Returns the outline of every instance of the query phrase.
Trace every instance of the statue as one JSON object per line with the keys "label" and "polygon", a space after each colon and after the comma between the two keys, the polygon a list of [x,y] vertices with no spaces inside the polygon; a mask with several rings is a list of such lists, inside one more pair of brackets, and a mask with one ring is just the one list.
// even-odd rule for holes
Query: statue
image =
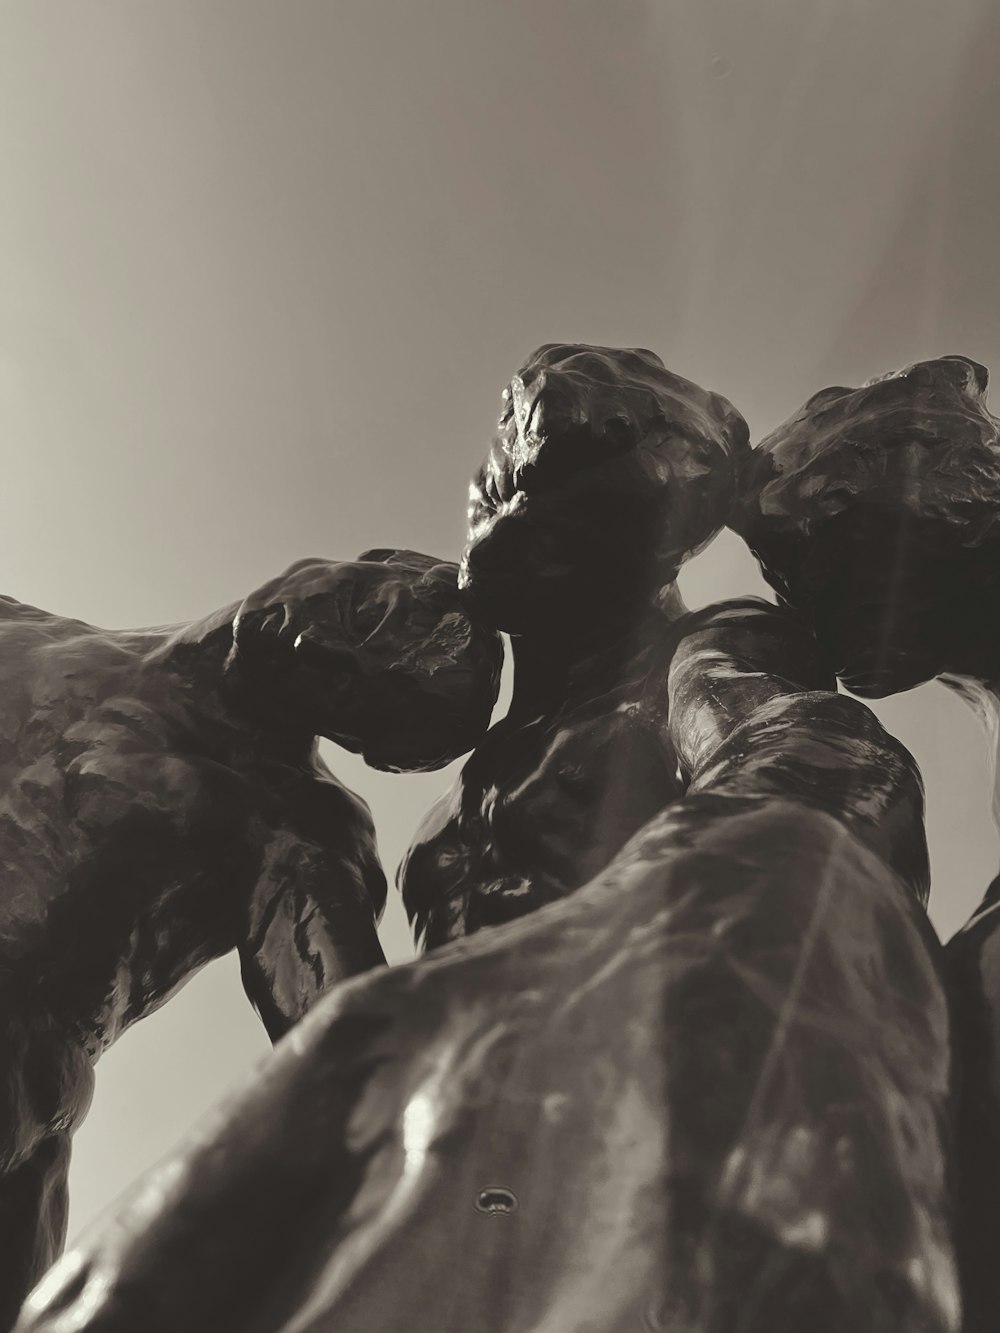
{"label": "statue", "polygon": [[[958,355],[913,365],[855,390],[835,387],[818,394],[762,444],[752,457],[733,522],[758,556],[767,577],[783,598],[810,618],[841,678],[855,693],[877,697],[937,678],[975,706],[986,723],[995,757],[1000,716],[1000,623],[993,612],[1000,587],[1000,423],[984,405],[989,375],[984,367]],[[1000,876],[971,920],[946,946],[947,971],[955,1020],[959,1245],[965,1299],[965,1333],[993,1333],[1000,1306],[1000,931]]]}
{"label": "statue", "polygon": [[3,766],[0,848],[8,884],[0,907],[0,961],[4,988],[2,1117],[0,1121],[0,1214],[5,1247],[0,1272],[0,1327],[10,1328],[26,1292],[64,1244],[69,1137],[88,1109],[96,1058],[124,1029],[159,1006],[205,962],[238,948],[245,988],[273,1040],[283,1035],[334,982],[385,963],[375,930],[386,890],[368,808],[334,778],[317,756],[317,736],[326,736],[383,768],[402,771],[437,767],[466,752],[485,731],[498,686],[499,637],[472,625],[459,604],[455,567],[408,551],[373,551],[350,563],[302,560],[245,600],[203,620],[175,628],[112,633],[5,599],[0,602],[0,738]]}
{"label": "statue", "polygon": [[734,492],[738,460],[747,449],[747,423],[726,400],[668,371],[656,355],[646,350],[548,344],[533,352],[505,389],[497,437],[470,487],[469,528],[459,577],[473,611],[485,624],[510,633],[515,672],[511,709],[474,751],[452,791],[430,810],[399,872],[401,892],[420,944],[429,948],[523,915],[580,887],[604,868],[629,837],[685,789],[667,723],[666,671],[685,609],[674,580],[683,561],[710,541],[725,523]]}
{"label": "statue", "polygon": [[792,612],[748,598],[685,617],[672,582],[683,554],[709,538],[726,515],[745,428],[728,403],[668,374],[652,354],[550,345],[513,379],[497,445],[475,483],[462,580],[476,611],[514,636],[516,679],[511,714],[479,745],[448,802],[431,814],[402,870],[402,889],[425,945],[441,946],[419,961],[337,986],[288,1036],[251,1085],[132,1193],[115,1218],[49,1273],[24,1310],[21,1333],[242,1329],[246,1333],[362,1333],[406,1325],[417,1333],[522,1333],[528,1329],[697,1333],[958,1331],[959,1315],[947,1193],[950,1040],[938,945],[922,908],[929,890],[920,780],[911,759],[861,703],[838,695],[812,634]]}
{"label": "statue", "polygon": [[[404,1324],[415,1333],[511,1333],[546,1328],[593,1333],[745,1333],[958,1332],[959,1308],[948,1227],[945,1162],[949,1061],[948,1018],[933,938],[920,902],[926,891],[920,784],[912,762],[861,703],[821,690],[798,691],[787,673],[808,654],[809,640],[789,615],[760,603],[734,603],[694,617],[669,669],[671,736],[691,780],[687,794],[649,821],[594,881],[541,911],[336,988],[289,1035],[253,1080],[44,1279],[25,1307],[18,1333],[172,1333],[396,1330]],[[773,647],[769,663],[745,651],[764,640]]]}
{"label": "statue", "polygon": [[881,697],[942,675],[983,678],[993,670],[1000,651],[1000,629],[983,610],[1000,576],[996,555],[1000,549],[1000,432],[984,403],[989,374],[984,367],[959,355],[914,364],[856,389],[829,388],[818,393],[749,455],[732,524],[747,542],[779,596],[809,618],[828,657],[848,689],[863,697]]}

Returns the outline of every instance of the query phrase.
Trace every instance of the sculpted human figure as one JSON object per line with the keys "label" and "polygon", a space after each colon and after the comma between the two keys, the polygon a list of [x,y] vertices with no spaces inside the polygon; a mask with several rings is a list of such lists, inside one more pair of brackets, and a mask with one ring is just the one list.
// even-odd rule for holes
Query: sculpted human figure
{"label": "sculpted human figure", "polygon": [[9,1329],[26,1291],[62,1248],[70,1135],[88,1108],[96,1058],[123,1030],[164,1002],[202,963],[238,948],[245,989],[276,1040],[335,982],[384,963],[375,928],[386,894],[368,808],[337,781],[317,756],[317,736],[334,740],[378,767],[397,770],[432,769],[467,751],[485,730],[497,688],[500,648],[497,636],[473,626],[459,604],[455,567],[408,551],[372,551],[351,563],[303,560],[240,603],[189,626],[112,633],[3,598],[0,602],[0,852],[4,873],[0,907],[0,1327]]}
{"label": "sculpted human figure", "polygon": [[739,459],[747,449],[747,423],[725,399],[671,373],[651,351],[548,343],[530,356],[505,389],[497,436],[470,488],[469,527],[459,578],[479,619],[512,635],[514,694],[508,714],[476,749],[453,790],[430,811],[399,872],[403,898],[420,943],[428,948],[514,918],[568,894],[598,873],[634,832],[685,788],[667,723],[666,670],[685,608],[674,582],[681,563],[711,540],[727,519]]}
{"label": "sculpted human figure", "polygon": [[818,393],[750,454],[731,526],[744,536],[779,595],[809,618],[840,679],[857,695],[877,698],[943,675],[988,679],[1000,658],[1000,626],[992,612],[1000,571],[1000,427],[985,405],[988,371],[965,357],[949,356],[918,363],[857,388],[829,388]]}
{"label": "sculpted human figure", "polygon": [[862,703],[838,695],[812,635],[792,613],[750,598],[684,617],[671,582],[682,554],[709,536],[728,505],[732,461],[744,437],[728,406],[669,375],[649,353],[544,347],[513,380],[498,443],[473,487],[471,534],[461,577],[478,610],[513,634],[517,677],[511,713],[478,748],[453,795],[428,820],[402,872],[403,893],[426,943],[443,946],[420,961],[343,985],[317,1005],[250,1085],[43,1282],[24,1311],[22,1333],[243,1329],[247,1333],[367,1333],[405,1326],[417,1333],[630,1333],[642,1329],[687,1333],[957,1332],[959,1315],[945,1192],[949,1035],[935,940],[922,910],[929,887],[919,774]]}
{"label": "sculpted human figure", "polygon": [[652,819],[590,884],[533,914],[334,989],[293,1031],[247,1086],[47,1276],[26,1305],[18,1333],[216,1333],[373,1333],[526,1333],[530,1330],[691,1333],[957,1333],[960,1318],[948,1228],[944,1146],[949,1066],[947,1010],[922,902],[928,888],[919,778],[909,757],[858,701],[794,683],[814,650],[792,616],[758,602],[737,602],[693,617],[668,670],[670,733],[689,782],[687,794]]}
{"label": "sculpted human figure", "polygon": [[[977,707],[996,753],[1000,707],[1000,422],[986,409],[987,370],[964,356],[951,356],[919,363],[855,389],[831,388],[813,396],[801,410],[760,445],[747,468],[745,489],[733,521],[760,559],[766,576],[785,599],[811,619],[839,675],[855,693],[883,696],[937,677]],[[957,1066],[960,1233],[966,1308],[965,1333],[992,1333],[1000,1316],[1000,921],[997,878],[974,917],[948,944],[946,952],[959,1058]]]}

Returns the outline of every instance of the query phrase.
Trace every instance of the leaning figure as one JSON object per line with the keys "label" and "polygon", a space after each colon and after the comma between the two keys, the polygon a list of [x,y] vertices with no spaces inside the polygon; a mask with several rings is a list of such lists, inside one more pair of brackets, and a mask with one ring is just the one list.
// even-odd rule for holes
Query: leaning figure
{"label": "leaning figure", "polygon": [[960,1320],[946,1194],[950,1040],[938,945],[923,910],[929,886],[920,779],[912,760],[860,702],[840,696],[812,633],[792,612],[749,598],[683,617],[672,582],[682,556],[710,536],[727,512],[745,429],[729,404],[671,376],[651,354],[545,347],[513,381],[500,441],[476,484],[463,580],[477,608],[514,637],[516,679],[511,713],[473,754],[453,795],[430,817],[404,867],[402,889],[423,940],[438,947],[415,963],[354,979],[323,999],[239,1094],[45,1278],[24,1309],[22,1333],[216,1333],[362,1333],[406,1327],[416,1333],[652,1333],[956,1333]]}
{"label": "leaning figure", "polygon": [[478,621],[510,634],[515,679],[509,712],[477,747],[454,787],[428,814],[400,869],[400,888],[419,943],[427,949],[524,915],[575,890],[601,871],[634,833],[683,792],[685,783],[668,725],[667,669],[686,610],[675,582],[682,563],[712,540],[727,520],[740,462],[748,449],[748,425],[728,400],[669,371],[657,355],[647,350],[547,344],[529,356],[506,387],[496,438],[471,483],[468,530],[459,576]]}
{"label": "leaning figure", "polygon": [[947,1210],[948,1018],[935,941],[922,908],[928,884],[920,783],[912,762],[860,702],[795,684],[807,645],[792,617],[762,603],[735,602],[694,618],[668,672],[672,728],[689,792],[650,821],[591,883],[528,916],[334,988],[288,1036],[254,1077],[48,1274],[28,1301],[17,1333],[215,1333],[224,1327],[246,1333],[518,1333],[546,1329],[591,1333],[959,1333],[959,1310]]}
{"label": "leaning figure", "polygon": [[327,737],[381,768],[399,771],[437,768],[470,749],[485,731],[498,686],[499,637],[473,626],[460,606],[455,567],[409,551],[373,551],[350,563],[303,560],[244,600],[193,624],[168,629],[110,632],[6,599],[0,600],[0,852],[5,874],[0,899],[0,1328],[10,1328],[25,1294],[63,1247],[67,1210],[66,1179],[72,1133],[88,1109],[97,1057],[130,1025],[155,1009],[208,961],[238,948],[245,988],[273,1040],[284,1034],[333,983],[385,963],[375,930],[386,895],[369,809],[337,781],[318,757],[318,737]]}
{"label": "leaning figure", "polygon": [[[880,698],[936,678],[970,702],[984,720],[995,760],[1000,720],[1000,422],[986,408],[987,368],[963,356],[947,356],[912,365],[857,388],[832,387],[819,392],[760,445],[746,471],[744,492],[733,518],[780,596],[811,623],[838,675],[853,692]],[[994,1333],[1000,1314],[1000,876],[969,923],[948,944],[946,954],[958,1059],[955,1064],[958,1236],[966,1305],[964,1333]]]}

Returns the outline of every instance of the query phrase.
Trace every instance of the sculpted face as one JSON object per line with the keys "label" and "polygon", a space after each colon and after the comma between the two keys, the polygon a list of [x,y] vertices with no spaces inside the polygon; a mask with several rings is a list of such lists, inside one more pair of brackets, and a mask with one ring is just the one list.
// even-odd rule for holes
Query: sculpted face
{"label": "sculpted face", "polygon": [[1000,579],[1000,424],[985,407],[988,371],[966,357],[950,356],[915,364],[857,389],[829,388],[815,395],[751,454],[732,524],[756,554],[770,583],[786,601],[810,615],[835,670],[853,692],[874,698],[914,686],[943,672],[988,675],[1000,659],[997,608]]}
{"label": "sculpted face", "polygon": [[361,754],[372,767],[392,771],[413,771],[439,768],[471,749],[486,731],[498,691],[502,649],[498,635],[471,622],[462,605],[456,582],[457,566],[411,551],[375,550],[352,562],[300,561],[245,600],[234,622],[234,645],[226,670],[245,693],[274,702],[276,709],[302,727]]}
{"label": "sculpted face", "polygon": [[655,354],[646,350],[547,344],[530,356],[504,392],[498,435],[470,487],[469,527],[459,582],[472,595],[478,612],[497,627],[512,633],[546,635],[620,614],[672,579],[685,558],[708,543],[725,522],[734,490],[737,458],[747,450],[747,423],[725,399],[669,372]]}

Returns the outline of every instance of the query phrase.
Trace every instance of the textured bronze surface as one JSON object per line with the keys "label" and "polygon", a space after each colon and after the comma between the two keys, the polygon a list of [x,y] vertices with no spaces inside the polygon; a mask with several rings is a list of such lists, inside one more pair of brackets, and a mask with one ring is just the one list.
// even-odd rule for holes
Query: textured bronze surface
{"label": "textured bronze surface", "polygon": [[859,702],[799,685],[814,672],[811,642],[789,614],[750,600],[691,617],[669,671],[672,740],[690,784],[688,794],[649,822],[592,884],[529,917],[448,946],[414,964],[360,978],[325,997],[284,1041],[256,1079],[46,1278],[25,1309],[21,1333],[210,1333],[369,1333],[406,1328],[416,1333],[623,1333],[659,1329],[675,1333],[956,1333],[959,1313],[948,1229],[944,1152],[949,1070],[948,1022],[934,939],[920,905],[927,888],[921,786],[911,759]]}
{"label": "textured bronze surface", "polygon": [[[746,489],[732,521],[757,554],[772,585],[812,620],[838,674],[855,692],[881,696],[938,677],[974,707],[984,721],[995,764],[1000,716],[1000,619],[995,615],[1000,585],[1000,425],[984,405],[989,378],[984,367],[963,357],[946,357],[909,367],[856,390],[824,389],[758,447],[746,469]],[[1000,1316],[1000,903],[996,880],[973,918],[947,945],[947,972],[955,1016],[959,1244],[966,1304],[965,1333],[994,1333]],[[994,811],[1000,816],[1000,793],[994,791]]]}
{"label": "textured bronze surface", "polygon": [[409,552],[381,551],[353,563],[304,560],[239,604],[185,627],[109,632],[5,599],[0,600],[0,844],[4,878],[0,909],[0,1239],[0,1327],[9,1328],[24,1294],[64,1242],[69,1138],[91,1099],[93,1061],[125,1028],[163,1003],[202,963],[238,947],[245,987],[273,1038],[282,1035],[333,982],[384,962],[374,927],[386,895],[368,808],[333,777],[317,756],[317,735],[332,738],[382,767],[404,770],[439,766],[469,749],[485,730],[496,694],[500,655],[498,636],[473,627],[459,606],[455,567]]}
{"label": "textured bronze surface", "polygon": [[[994,523],[985,500],[999,471],[996,425],[982,406],[985,371],[960,357],[922,364],[862,390],[827,390],[748,458],[745,423],[728,403],[669,373],[651,352],[549,344],[511,380],[496,442],[474,481],[460,578],[471,614],[512,635],[516,676],[510,713],[478,746],[453,792],[430,813],[400,872],[405,902],[424,944],[445,946],[412,965],[351,980],[315,1004],[248,1086],[46,1277],[23,1312],[22,1333],[216,1333],[388,1333],[403,1326],[417,1333],[845,1333],[957,1333],[960,1323],[951,1198],[952,1052],[940,946],[923,913],[929,886],[921,781],[912,760],[859,701],[834,693],[833,667],[873,696],[944,671],[967,692],[984,679],[995,641],[966,614],[989,590]],[[673,584],[680,563],[726,521],[740,469],[749,490],[734,518],[795,610],[746,598],[688,615]],[[235,628],[273,627],[266,594]],[[358,747],[359,734],[329,720],[327,733]],[[292,721],[284,705],[272,715],[276,734]],[[975,1032],[975,993],[961,1021]]]}
{"label": "textured bronze surface", "polygon": [[706,545],[727,520],[740,459],[747,450],[747,423],[728,401],[669,371],[652,351],[547,343],[530,356],[505,389],[497,436],[470,488],[468,536],[459,581],[474,597],[478,613],[499,629],[553,643],[564,633],[577,640],[644,611],[651,596],[673,581],[683,560]]}
{"label": "textured bronze surface", "polygon": [[766,577],[781,595],[810,617],[839,677],[854,692],[872,698],[910,687],[946,672],[979,677],[1000,675],[1000,622],[991,612],[1000,589],[1000,423],[986,409],[987,370],[965,357],[953,356],[916,364],[858,389],[828,388],[815,395],[752,453],[732,523],[761,561]]}
{"label": "textured bronze surface", "polygon": [[522,915],[577,888],[598,873],[634,832],[684,790],[667,724],[666,667],[677,639],[672,627],[685,610],[673,581],[683,559],[716,535],[732,502],[737,462],[748,447],[745,421],[726,400],[670,373],[652,352],[550,343],[533,354],[506,388],[498,436],[472,483],[468,534],[460,579],[479,618],[513,635],[514,695],[509,714],[476,750],[452,791],[430,811],[400,870],[400,887],[419,941],[428,948]]}

